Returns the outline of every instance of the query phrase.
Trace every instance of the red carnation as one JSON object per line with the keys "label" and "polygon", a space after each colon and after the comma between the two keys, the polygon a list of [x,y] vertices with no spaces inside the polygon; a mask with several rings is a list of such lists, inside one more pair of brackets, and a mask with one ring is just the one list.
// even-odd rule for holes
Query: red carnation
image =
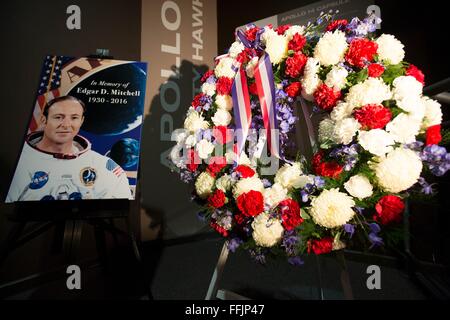
{"label": "red carnation", "polygon": [[239,173],[242,179],[243,178],[249,178],[254,176],[255,172],[253,169],[245,165],[239,165],[235,168],[235,172]]}
{"label": "red carnation", "polygon": [[300,208],[298,203],[294,200],[288,199],[282,201],[277,205],[281,214],[282,222],[283,225],[286,230],[292,230],[303,222],[303,220],[300,215]]}
{"label": "red carnation", "polygon": [[324,154],[322,150],[321,150],[313,156],[312,164],[314,172],[318,175],[335,179],[339,177],[343,170],[343,167],[341,166],[335,161],[324,162],[323,159]]}
{"label": "red carnation", "polygon": [[424,82],[425,77],[422,71],[412,64],[411,63],[409,67],[406,71],[406,75],[408,76],[412,76],[423,85],[425,85],[425,80]]}
{"label": "red carnation", "polygon": [[228,231],[221,226],[217,224],[214,220],[211,220],[210,225],[211,227],[224,237],[228,237]]}
{"label": "red carnation", "polygon": [[375,78],[379,77],[383,74],[385,69],[384,68],[382,65],[375,63],[368,65],[368,75],[369,77],[373,77]]}
{"label": "red carnation", "polygon": [[286,59],[286,67],[285,74],[293,78],[297,78],[302,74],[307,61],[307,57],[303,54],[300,52],[295,52],[293,56]]}
{"label": "red carnation", "polygon": [[240,211],[246,216],[252,217],[256,216],[261,213],[264,209],[264,201],[261,192],[252,190],[248,192],[241,194],[237,199],[237,205]]}
{"label": "red carnation", "polygon": [[247,63],[252,57],[257,55],[255,50],[252,48],[245,48],[244,50],[240,52],[236,58],[237,61],[242,64]]}
{"label": "red carnation", "polygon": [[245,35],[249,41],[255,41],[257,32],[258,32],[259,28],[258,27],[254,27],[245,31]]}
{"label": "red carnation", "polygon": [[301,51],[304,46],[306,43],[306,38],[303,36],[297,33],[293,35],[293,38],[289,41],[288,45],[288,49],[291,50],[298,52],[296,51]]}
{"label": "red carnation", "polygon": [[359,109],[354,112],[354,118],[361,124],[363,129],[366,130],[375,129],[379,129],[383,128],[390,122],[392,118],[392,114],[390,110],[382,105],[374,104],[368,104]]}
{"label": "red carnation", "polygon": [[277,27],[276,31],[279,35],[283,35],[285,32],[287,30],[292,26],[288,24],[286,25],[282,25],[278,27]]}
{"label": "red carnation", "polygon": [[299,82],[294,82],[290,84],[285,90],[288,95],[289,96],[294,98],[298,96],[300,94],[301,90],[301,83]]}
{"label": "red carnation", "polygon": [[189,149],[187,152],[187,167],[189,171],[194,172],[195,172],[198,166],[201,162],[201,160],[198,155],[195,151],[194,149]]}
{"label": "red carnation", "polygon": [[222,156],[223,157],[211,157],[209,161],[209,166],[208,164],[207,170],[210,174],[211,176],[215,177],[217,173],[218,173],[227,165],[226,160],[226,158]]}
{"label": "red carnation", "polygon": [[312,240],[308,241],[308,254],[312,251],[316,255],[328,253],[332,251],[334,239],[331,237],[326,237],[319,240]]}
{"label": "red carnation", "polygon": [[248,217],[247,217],[242,214],[238,214],[240,213],[234,215],[235,222],[239,225],[243,225],[244,224],[248,221]]}
{"label": "red carnation", "polygon": [[257,94],[258,96],[257,86],[255,81],[254,83],[250,84],[249,87],[249,93],[256,96]]}
{"label": "red carnation", "polygon": [[205,73],[204,73],[201,79],[201,82],[204,83],[210,76],[214,75],[214,71],[213,70],[209,70]]}
{"label": "red carnation", "polygon": [[397,196],[391,195],[386,195],[381,198],[375,206],[376,213],[373,217],[374,220],[384,225],[388,224],[392,222],[400,222],[402,218],[402,214],[405,206],[401,198]]}
{"label": "red carnation", "polygon": [[204,95],[203,93],[200,93],[196,95],[193,100],[191,104],[194,108],[197,108],[200,104],[201,103],[200,100]]}
{"label": "red carnation", "polygon": [[209,205],[210,206],[214,208],[218,208],[222,207],[225,203],[226,199],[225,194],[222,190],[218,189],[217,189],[214,194],[210,195],[207,200]]}
{"label": "red carnation", "polygon": [[351,42],[347,53],[345,57],[346,61],[351,65],[363,68],[367,62],[372,62],[376,53],[377,53],[378,46],[376,43],[365,38],[356,38]]}
{"label": "red carnation", "polygon": [[231,92],[232,84],[233,80],[231,78],[225,77],[221,77],[217,80],[216,85],[216,90],[219,95],[229,95]]}
{"label": "red carnation", "polygon": [[315,154],[314,155],[312,161],[312,165],[314,169],[319,166],[323,159],[324,153],[322,149]]}
{"label": "red carnation", "polygon": [[348,22],[346,19],[341,19],[343,20],[337,20],[333,21],[327,26],[326,31],[333,31],[337,29],[340,29],[347,26]]}
{"label": "red carnation", "polygon": [[427,128],[426,133],[426,145],[430,145],[437,144],[442,140],[441,131],[441,125],[435,125]]}
{"label": "red carnation", "polygon": [[334,90],[334,88],[330,88],[325,84],[321,84],[314,93],[314,96],[316,104],[322,109],[327,111],[331,111],[335,106],[337,102],[341,97],[341,91],[339,90]]}
{"label": "red carnation", "polygon": [[231,141],[233,137],[232,130],[227,128],[226,126],[217,126],[213,128],[213,132],[212,133],[214,137],[219,144],[226,144],[230,141]]}

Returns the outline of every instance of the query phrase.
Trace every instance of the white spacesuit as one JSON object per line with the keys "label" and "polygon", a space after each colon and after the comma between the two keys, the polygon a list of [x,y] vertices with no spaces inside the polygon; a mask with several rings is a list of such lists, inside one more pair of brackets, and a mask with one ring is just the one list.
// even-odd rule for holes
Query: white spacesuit
{"label": "white spacesuit", "polygon": [[26,201],[51,200],[107,199],[116,198],[132,199],[128,178],[122,168],[111,159],[91,150],[91,146],[88,140],[78,135],[73,140],[73,154],[59,154],[51,153],[40,150],[34,146],[42,139],[42,132],[36,132],[29,135],[22,151],[7,197],[5,202]]}

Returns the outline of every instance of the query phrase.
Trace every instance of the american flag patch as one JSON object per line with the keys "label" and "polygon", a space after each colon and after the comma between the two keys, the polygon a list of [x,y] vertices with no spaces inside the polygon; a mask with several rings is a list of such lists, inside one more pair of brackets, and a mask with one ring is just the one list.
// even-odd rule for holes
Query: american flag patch
{"label": "american flag patch", "polygon": [[110,159],[109,158],[106,164],[106,167],[108,170],[113,172],[116,176],[120,176],[124,171],[114,160]]}

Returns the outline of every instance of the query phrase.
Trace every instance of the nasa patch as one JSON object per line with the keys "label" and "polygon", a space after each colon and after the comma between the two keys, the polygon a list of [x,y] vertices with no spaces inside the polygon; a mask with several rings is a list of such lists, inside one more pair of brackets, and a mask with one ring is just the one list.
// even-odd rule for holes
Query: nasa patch
{"label": "nasa patch", "polygon": [[48,173],[42,171],[38,171],[34,173],[34,174],[29,185],[29,188],[33,190],[39,189],[41,188],[48,182],[49,178],[49,177]]}
{"label": "nasa patch", "polygon": [[86,186],[93,186],[97,177],[97,174],[95,169],[91,167],[86,167],[80,171],[80,179],[82,183]]}

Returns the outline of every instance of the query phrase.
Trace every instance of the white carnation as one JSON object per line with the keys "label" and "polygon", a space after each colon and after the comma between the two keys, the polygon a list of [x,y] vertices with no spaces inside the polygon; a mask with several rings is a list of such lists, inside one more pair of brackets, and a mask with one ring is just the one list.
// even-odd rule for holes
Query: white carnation
{"label": "white carnation", "polygon": [[283,235],[284,229],[279,219],[275,219],[270,217],[268,213],[265,212],[260,214],[256,217],[252,223],[252,227],[253,231],[252,236],[258,246],[265,247],[271,247],[275,245],[281,241]]}
{"label": "white carnation", "polygon": [[201,141],[197,143],[195,147],[199,157],[202,159],[207,159],[211,154],[214,150],[214,145],[209,141],[205,139],[202,139]]}
{"label": "white carnation", "polygon": [[317,88],[322,82],[318,76],[318,72],[320,68],[320,64],[319,60],[310,57],[307,60],[304,71],[304,74],[301,80],[302,86],[302,95],[306,100],[310,101],[314,101],[313,95]]}
{"label": "white carnation", "polygon": [[369,197],[373,194],[373,188],[368,178],[362,175],[355,175],[350,178],[344,185],[344,187],[348,193],[352,196],[361,200],[362,199]]}
{"label": "white carnation", "polygon": [[293,36],[296,34],[298,34],[303,35],[304,33],[305,28],[304,26],[294,25],[285,31],[285,34],[284,34],[288,41],[292,40]]}
{"label": "white carnation", "polygon": [[392,151],[393,147],[392,147],[395,143],[393,136],[384,130],[382,129],[374,129],[367,131],[360,131],[358,137],[358,141],[361,146],[366,150],[371,153],[378,156],[383,156],[388,152]]}
{"label": "white carnation", "polygon": [[346,118],[336,122],[333,133],[333,141],[334,141],[339,144],[348,144],[352,141],[354,136],[361,126],[361,125],[358,121],[353,118]]}
{"label": "white carnation", "polygon": [[262,43],[266,45],[267,45],[268,40],[273,37],[278,35],[277,32],[274,31],[273,28],[271,28],[267,26],[264,27],[264,31],[261,35],[261,39],[260,37]]}
{"label": "white carnation", "polygon": [[195,183],[195,186],[196,192],[200,198],[204,199],[211,195],[213,187],[214,187],[215,180],[210,174],[206,172],[202,172],[198,177]]}
{"label": "white carnation", "polygon": [[204,95],[213,96],[216,92],[216,84],[212,83],[210,83],[206,82],[202,84],[201,89],[202,93],[206,94]]}
{"label": "white carnation", "polygon": [[401,100],[408,97],[415,96],[419,97],[422,94],[423,88],[422,84],[413,77],[411,76],[401,76],[396,78],[393,82],[393,98],[397,100]]}
{"label": "white carnation", "polygon": [[226,174],[216,180],[216,187],[224,192],[230,191],[233,185],[233,181],[230,175]]}
{"label": "white carnation", "polygon": [[204,129],[208,129],[209,125],[207,121],[206,122],[202,115],[197,112],[192,108],[188,110],[188,112],[187,116],[184,122],[184,128],[189,131],[193,133],[197,132],[199,130]]}
{"label": "white carnation", "polygon": [[392,94],[388,85],[385,84],[382,79],[378,78],[369,78],[361,83],[356,84],[355,86],[351,87],[345,99],[347,103],[354,107],[359,107],[363,106],[367,104],[381,104],[383,101],[392,99]]}
{"label": "white carnation", "polygon": [[223,109],[217,109],[216,113],[214,115],[211,119],[213,122],[215,126],[226,126],[231,122],[232,118],[231,114],[227,111]]}
{"label": "white carnation", "polygon": [[333,135],[335,124],[335,122],[329,118],[326,118],[320,122],[318,131],[319,141],[322,143],[329,141],[333,141]]}
{"label": "white carnation", "polygon": [[294,162],[292,165],[287,163],[277,171],[274,182],[279,184],[285,188],[289,189],[294,188],[298,188],[300,187],[302,171],[301,166],[299,162]]}
{"label": "white carnation", "polygon": [[428,128],[428,127],[441,124],[442,120],[442,112],[440,103],[428,97],[422,97],[422,101],[425,107],[425,114],[424,118],[423,125],[424,128]]}
{"label": "white carnation", "polygon": [[265,202],[265,204],[271,208],[273,208],[277,206],[280,202],[288,198],[288,190],[278,183],[274,183],[270,188],[265,189],[263,194]]}
{"label": "white carnation", "polygon": [[227,57],[221,58],[214,70],[215,74],[217,78],[222,77],[227,77],[232,79],[234,78],[236,73],[233,69],[233,58]]}
{"label": "white carnation", "polygon": [[232,97],[229,95],[216,95],[215,99],[215,103],[216,103],[219,109],[224,109],[222,110],[230,111],[231,110],[233,105],[232,101]]}
{"label": "white carnation", "polygon": [[240,42],[239,41],[235,41],[231,46],[229,50],[229,55],[231,58],[235,58],[245,49],[244,45]]}
{"label": "white carnation", "polygon": [[266,39],[266,51],[269,55],[271,63],[274,65],[278,64],[284,60],[287,56],[288,52],[288,40],[283,36],[275,33]]}
{"label": "white carnation", "polygon": [[416,141],[416,137],[419,133],[421,128],[421,121],[417,119],[410,115],[403,113],[401,113],[394,118],[391,122],[386,125],[386,131],[390,133],[393,137],[396,142],[403,143],[407,144]]}
{"label": "white carnation", "polygon": [[334,107],[330,115],[330,116],[333,121],[338,121],[348,117],[352,115],[353,110],[353,106],[348,103],[340,101],[335,107]]}
{"label": "white carnation", "polygon": [[263,193],[264,189],[264,186],[262,181],[255,175],[253,177],[247,178],[242,179],[237,182],[233,188],[233,194],[235,198],[238,198],[241,194],[246,193],[252,190],[254,191],[258,191],[262,193]]}
{"label": "white carnation", "polygon": [[320,39],[315,48],[314,53],[314,58],[318,59],[322,65],[327,66],[336,64],[343,61],[345,53],[348,47],[345,33],[339,30],[332,32],[326,32]]}
{"label": "white carnation", "polygon": [[352,207],[354,207],[355,203],[351,197],[335,188],[335,189],[324,190],[320,195],[311,201],[311,205],[310,214],[316,224],[328,228],[333,228],[342,226],[351,220],[355,213]]}
{"label": "white carnation", "polygon": [[337,89],[335,90],[340,90],[344,88],[346,84],[346,77],[348,76],[348,72],[344,67],[338,66],[334,66],[327,75],[325,82],[325,84],[329,87]]}
{"label": "white carnation", "polygon": [[254,78],[254,75],[255,69],[258,63],[258,57],[253,57],[248,63],[246,67],[246,73],[249,78]]}
{"label": "white carnation", "polygon": [[392,35],[386,34],[382,34],[376,41],[378,48],[377,53],[380,60],[388,64],[397,64],[401,62],[404,58],[405,54],[404,49],[404,45],[397,39]]}
{"label": "white carnation", "polygon": [[412,95],[404,98],[401,100],[396,100],[397,107],[398,107],[407,112],[411,117],[420,122],[422,121],[425,115],[426,109],[426,107],[422,99],[418,96],[416,96]]}
{"label": "white carnation", "polygon": [[422,169],[422,162],[419,156],[414,151],[400,147],[390,152],[387,156],[380,159],[380,162],[374,165],[374,169],[379,185],[386,191],[394,193],[399,193],[413,186],[419,179]]}

